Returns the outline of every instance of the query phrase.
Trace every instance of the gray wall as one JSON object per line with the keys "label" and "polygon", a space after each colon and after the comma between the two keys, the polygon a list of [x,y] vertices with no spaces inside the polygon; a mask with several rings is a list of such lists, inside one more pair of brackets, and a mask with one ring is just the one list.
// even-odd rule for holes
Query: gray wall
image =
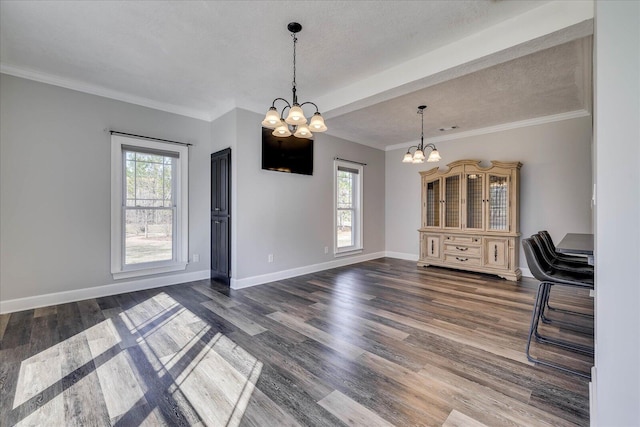
{"label": "gray wall", "polygon": [[596,374],[594,378],[596,397],[592,413],[592,426],[640,426],[640,187],[640,3],[624,1],[598,1],[596,5],[595,33],[596,47],[595,73],[596,197],[596,345],[595,358]]}
{"label": "gray wall", "polygon": [[[441,142],[436,144],[443,159],[439,163],[405,164],[401,162],[405,148],[386,152],[386,251],[418,256],[418,234],[416,230],[420,227],[420,177],[418,172],[436,167],[445,168],[448,163],[463,159],[475,159],[483,161],[483,166],[488,166],[491,160],[522,162],[520,196],[520,230],[524,237],[546,228],[557,242],[567,232],[592,232],[591,196],[592,192],[591,144],[592,136],[591,117],[578,118]],[[526,268],[526,260],[521,252],[520,265]]]}
{"label": "gray wall", "polygon": [[[236,223],[234,251],[236,264],[234,279],[241,279],[335,260],[333,254],[333,160],[335,156],[366,163],[364,170],[364,230],[363,234],[364,254],[384,251],[384,209],[385,199],[384,184],[385,168],[383,151],[322,134],[316,134],[314,145],[314,170],[311,176],[261,170],[261,116],[245,110],[236,110],[237,136],[233,158],[234,176],[236,184],[234,213],[232,219]],[[273,254],[273,263],[268,263],[268,254]],[[329,246],[329,254],[324,253],[324,246]]]}
{"label": "gray wall", "polygon": [[110,135],[103,130],[110,128],[131,133],[189,142],[195,145],[190,149],[189,198],[189,254],[199,253],[201,262],[187,266],[187,272],[209,269],[209,238],[208,234],[210,123],[2,74],[0,78],[0,231],[1,238],[0,269],[0,293],[3,300],[88,288],[114,283],[110,271]]}
{"label": "gray wall", "polygon": [[[110,273],[110,137],[105,129],[191,142],[189,186],[189,255],[200,254],[200,262],[188,265],[187,272],[208,272],[210,249],[209,245],[210,153],[232,147],[232,273],[234,278],[241,279],[332,261],[333,231],[333,158],[337,156],[369,163],[364,170],[364,255],[384,251],[384,152],[325,135],[318,135],[315,144],[314,176],[305,176],[261,170],[261,150],[260,115],[236,109],[211,123],[2,74],[0,78],[1,166],[0,232],[2,236],[0,290],[2,301],[91,288],[116,283]],[[267,254],[274,254],[274,263],[267,263]],[[324,253],[324,246],[331,248],[329,254]]]}

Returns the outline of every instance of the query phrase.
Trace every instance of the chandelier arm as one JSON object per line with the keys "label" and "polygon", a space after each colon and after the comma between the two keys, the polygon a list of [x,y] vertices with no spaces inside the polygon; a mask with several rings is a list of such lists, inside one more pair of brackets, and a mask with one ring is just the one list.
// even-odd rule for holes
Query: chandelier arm
{"label": "chandelier arm", "polygon": [[281,118],[284,117],[284,112],[288,106],[288,108],[291,108],[291,105],[286,99],[282,98],[279,97],[279,98],[274,99],[272,103],[272,108],[275,108],[275,105],[277,101],[282,101],[286,104],[283,108],[280,115]]}
{"label": "chandelier arm", "polygon": [[287,108],[291,109],[291,104],[290,106],[287,102],[287,105],[284,106],[281,112],[281,118],[284,118],[285,116],[285,114],[284,114]]}
{"label": "chandelier arm", "polygon": [[280,98],[275,98],[272,103],[272,107],[275,108],[276,101],[280,100],[286,103],[286,105],[290,107],[291,105],[286,99],[282,98],[278,97]]}
{"label": "chandelier arm", "polygon": [[437,149],[433,143],[429,143],[423,147],[427,148],[431,148],[433,150],[437,150]]}
{"label": "chandelier arm", "polygon": [[309,104],[314,106],[316,110],[315,112],[318,113],[319,111],[319,110],[316,104],[312,102],[308,101],[306,102],[305,102],[301,104],[300,105],[301,108],[303,106]]}

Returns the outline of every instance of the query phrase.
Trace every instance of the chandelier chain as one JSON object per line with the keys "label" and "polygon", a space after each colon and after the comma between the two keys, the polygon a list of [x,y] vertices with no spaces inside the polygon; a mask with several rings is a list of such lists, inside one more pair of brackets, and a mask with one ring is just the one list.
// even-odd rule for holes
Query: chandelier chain
{"label": "chandelier chain", "polygon": [[292,33],[293,41],[293,80],[292,84],[294,89],[296,88],[296,48],[297,38],[295,33]]}

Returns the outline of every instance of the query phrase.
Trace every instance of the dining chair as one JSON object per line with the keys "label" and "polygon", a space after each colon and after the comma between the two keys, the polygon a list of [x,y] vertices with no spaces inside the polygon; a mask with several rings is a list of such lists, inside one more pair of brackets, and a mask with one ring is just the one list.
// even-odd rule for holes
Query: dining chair
{"label": "dining chair", "polygon": [[[537,245],[540,250],[540,254],[546,263],[548,265],[559,271],[582,274],[589,278],[593,281],[594,277],[594,267],[590,265],[568,259],[559,259],[550,249],[545,243],[544,239],[540,233],[531,236],[531,238]],[[553,323],[562,323],[564,322],[553,321],[547,314],[548,311],[555,311],[573,315],[592,317],[594,316],[571,310],[563,309],[550,305],[549,301],[551,293],[551,288],[545,296],[541,318],[543,322],[548,324]],[[570,326],[571,324],[564,324]]]}
{"label": "dining chair", "polygon": [[560,257],[560,254],[551,249],[552,248],[545,243],[545,239],[540,232],[531,236],[532,239],[535,240],[540,249],[542,255],[548,264],[559,270],[570,272],[590,274],[594,275],[594,266],[582,262],[576,261],[571,258]]}
{"label": "dining chair", "polygon": [[534,238],[526,238],[522,240],[522,245],[529,268],[533,276],[539,281],[539,285],[534,305],[529,333],[526,348],[527,359],[538,364],[551,367],[566,372],[587,378],[591,375],[554,362],[531,356],[531,343],[534,338],[538,343],[554,345],[567,350],[591,356],[595,353],[593,347],[544,335],[539,332],[539,325],[543,315],[545,304],[548,299],[552,286],[565,286],[586,289],[593,289],[593,275],[557,269],[546,261],[539,243]]}

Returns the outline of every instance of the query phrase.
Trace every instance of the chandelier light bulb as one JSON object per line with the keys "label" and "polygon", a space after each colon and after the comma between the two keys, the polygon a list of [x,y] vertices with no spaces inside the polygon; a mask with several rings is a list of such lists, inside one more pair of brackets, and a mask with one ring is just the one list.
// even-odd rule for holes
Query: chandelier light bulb
{"label": "chandelier light bulb", "polygon": [[302,125],[298,125],[295,133],[294,134],[295,137],[301,138],[305,138],[310,139],[313,135],[309,129],[307,125],[303,124]]}
{"label": "chandelier light bulb", "polygon": [[294,104],[290,109],[287,117],[285,120],[287,124],[294,125],[306,124],[307,120],[302,109],[299,104]]}
{"label": "chandelier light bulb", "polygon": [[264,119],[262,122],[262,126],[263,126],[270,129],[274,129],[277,127],[281,120],[280,116],[275,107],[271,107],[266,114]]}
{"label": "chandelier light bulb", "polygon": [[279,125],[276,127],[272,133],[275,136],[286,137],[291,136],[291,132],[287,124],[283,121],[281,121]]}
{"label": "chandelier light bulb", "polygon": [[438,150],[434,148],[431,152],[428,157],[427,162],[436,162],[441,160],[441,156],[439,154]]}
{"label": "chandelier light bulb", "polygon": [[327,128],[324,122],[324,120],[322,116],[319,112],[316,112],[312,117],[309,124],[310,128],[315,132],[323,132],[327,130]]}

